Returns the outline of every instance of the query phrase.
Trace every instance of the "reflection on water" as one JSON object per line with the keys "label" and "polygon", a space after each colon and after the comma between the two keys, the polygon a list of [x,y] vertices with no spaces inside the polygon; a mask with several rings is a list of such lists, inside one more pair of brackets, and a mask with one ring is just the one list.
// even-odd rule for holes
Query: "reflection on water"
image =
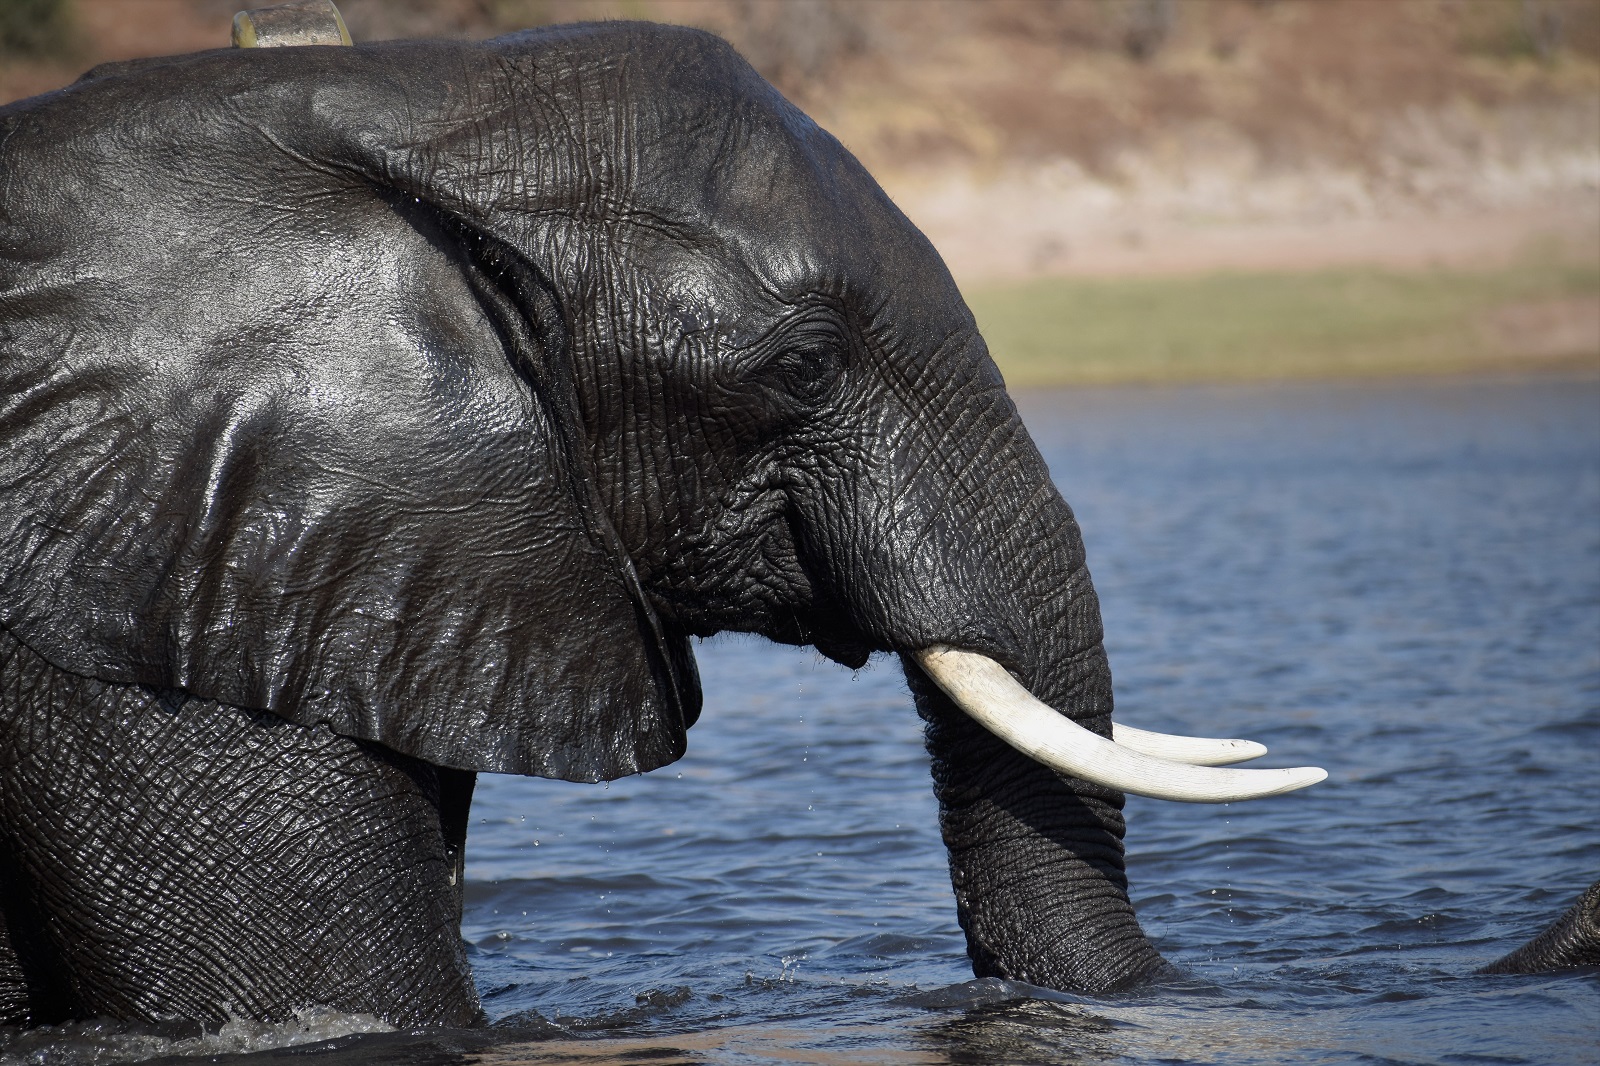
{"label": "reflection on water", "polygon": [[[326,1057],[337,1062],[723,1063],[1592,1062],[1600,1033],[1600,987],[1591,975],[1478,978],[1471,971],[1557,915],[1600,869],[1600,384],[1593,379],[1080,391],[1024,397],[1024,414],[1084,528],[1105,617],[1121,718],[1151,729],[1257,738],[1274,749],[1264,764],[1327,766],[1330,781],[1289,797],[1219,808],[1129,800],[1130,877],[1145,928],[1188,980],[1099,1002],[970,977],[947,880],[917,719],[891,661],[853,675],[808,653],[735,638],[700,647],[707,708],[679,765],[605,787],[494,777],[481,779],[469,846],[466,933],[493,1032],[337,1036]],[[94,1042],[81,1035],[54,1044],[61,1062],[90,1057]]]}

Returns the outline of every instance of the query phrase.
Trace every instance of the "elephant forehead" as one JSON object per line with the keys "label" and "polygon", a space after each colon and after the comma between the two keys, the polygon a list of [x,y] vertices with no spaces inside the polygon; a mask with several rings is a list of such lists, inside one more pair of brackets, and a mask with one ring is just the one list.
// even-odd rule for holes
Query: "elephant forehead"
{"label": "elephant forehead", "polygon": [[653,183],[644,192],[617,248],[667,308],[693,332],[695,324],[714,325],[734,345],[762,336],[790,310],[819,296],[863,310],[906,306],[899,328],[909,334],[923,324],[944,335],[965,325],[967,317],[957,289],[934,248],[855,162],[846,157],[832,176],[815,159],[789,145],[764,154],[750,147],[734,176],[719,173],[715,181],[685,183],[691,188],[682,196],[671,196],[672,183]]}
{"label": "elephant forehead", "polygon": [[538,166],[558,177],[591,176],[583,212],[612,211],[647,228],[658,227],[689,243],[714,241],[719,259],[739,262],[775,292],[789,294],[849,283],[864,286],[888,266],[925,273],[943,271],[936,254],[847,148],[773,88],[724,40],[687,28],[626,23],[529,35],[490,46],[514,52],[533,66],[542,90],[535,96],[503,91],[503,68],[494,69],[489,87],[458,95],[457,103],[473,121],[474,144],[483,142],[485,102],[501,114],[489,139],[505,143],[504,160],[516,158],[512,142],[539,157]]}
{"label": "elephant forehead", "polygon": [[958,289],[934,247],[842,145],[807,120],[808,128],[791,137],[787,129],[750,144],[735,174],[716,186],[707,226],[727,253],[765,286],[791,298],[819,292],[849,300],[862,308],[889,309],[903,331],[923,324],[942,334],[963,326],[968,319]]}
{"label": "elephant forehead", "polygon": [[[712,235],[724,247],[726,256],[738,260],[778,291],[805,290],[851,282],[862,286],[874,279],[887,256],[905,252],[900,246],[925,244],[874,181],[832,137],[800,116],[796,122],[774,123],[738,139],[738,147],[726,149],[732,158],[708,160],[702,180],[695,183],[702,201],[698,215],[685,220]],[[670,180],[644,192],[663,211],[685,198],[668,199],[657,194],[672,187]]]}

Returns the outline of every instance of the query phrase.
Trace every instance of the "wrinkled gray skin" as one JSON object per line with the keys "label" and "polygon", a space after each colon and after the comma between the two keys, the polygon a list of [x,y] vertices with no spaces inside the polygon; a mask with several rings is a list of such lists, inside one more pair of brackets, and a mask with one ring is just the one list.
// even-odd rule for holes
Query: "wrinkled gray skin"
{"label": "wrinkled gray skin", "polygon": [[[467,43],[217,52],[103,68],[72,88],[0,109],[0,910],[0,1022],[44,1023],[72,1017],[279,1017],[312,1002],[415,1024],[469,1024],[480,1015],[456,929],[467,806],[476,770],[601,781],[678,758],[700,703],[688,637],[737,629],[815,648],[846,665],[944,642],[993,656],[1065,716],[1108,735],[1113,692],[1082,542],[941,259],[856,162],[717,39],[693,31],[612,23]],[[1122,988],[1166,969],[1133,917],[1124,880],[1122,794],[1045,771],[975,726],[906,662],[929,747],[958,910],[976,972],[1091,993]]]}
{"label": "wrinkled gray skin", "polygon": [[1588,888],[1571,907],[1549,926],[1524,945],[1478,971],[1487,974],[1532,974],[1574,968],[1600,966],[1600,880]]}

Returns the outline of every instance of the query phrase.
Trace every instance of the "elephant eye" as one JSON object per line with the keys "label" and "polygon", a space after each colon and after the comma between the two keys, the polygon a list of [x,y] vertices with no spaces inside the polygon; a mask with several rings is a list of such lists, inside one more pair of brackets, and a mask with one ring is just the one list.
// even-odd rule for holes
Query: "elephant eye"
{"label": "elephant eye", "polygon": [[806,400],[819,399],[829,391],[844,369],[845,340],[830,322],[804,325],[786,337],[781,348],[768,363],[762,376],[773,386],[794,397]]}

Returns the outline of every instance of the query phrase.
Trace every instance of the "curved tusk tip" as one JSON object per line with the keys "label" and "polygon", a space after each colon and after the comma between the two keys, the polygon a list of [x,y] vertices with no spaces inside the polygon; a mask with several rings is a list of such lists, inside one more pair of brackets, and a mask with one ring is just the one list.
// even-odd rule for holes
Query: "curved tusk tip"
{"label": "curved tusk tip", "polygon": [[1222,789],[1207,797],[1192,797],[1192,802],[1224,803],[1278,796],[1310,787],[1327,779],[1329,773],[1321,767],[1295,767],[1291,768],[1232,771],[1224,772],[1250,775],[1249,785],[1233,791]]}
{"label": "curved tusk tip", "polygon": [[1269,749],[1263,744],[1251,740],[1235,739],[1230,739],[1223,742],[1226,747],[1230,749],[1235,756],[1235,760],[1240,762],[1252,760],[1268,754]]}
{"label": "curved tusk tip", "polygon": [[1196,737],[1159,733],[1136,728],[1123,723],[1113,723],[1112,736],[1116,743],[1141,753],[1178,762],[1201,766],[1224,766],[1256,759],[1268,753],[1267,746],[1251,740]]}
{"label": "curved tusk tip", "polygon": [[1293,774],[1293,783],[1288,790],[1296,790],[1320,783],[1328,778],[1328,772],[1320,767],[1299,767],[1288,772]]}
{"label": "curved tusk tip", "polygon": [[1154,798],[1172,798],[1201,803],[1228,803],[1279,796],[1315,785],[1327,779],[1328,771],[1319,767],[1295,767],[1278,769],[1226,770],[1219,772],[1231,775],[1245,775],[1233,778],[1231,783],[1181,796],[1158,795]]}

